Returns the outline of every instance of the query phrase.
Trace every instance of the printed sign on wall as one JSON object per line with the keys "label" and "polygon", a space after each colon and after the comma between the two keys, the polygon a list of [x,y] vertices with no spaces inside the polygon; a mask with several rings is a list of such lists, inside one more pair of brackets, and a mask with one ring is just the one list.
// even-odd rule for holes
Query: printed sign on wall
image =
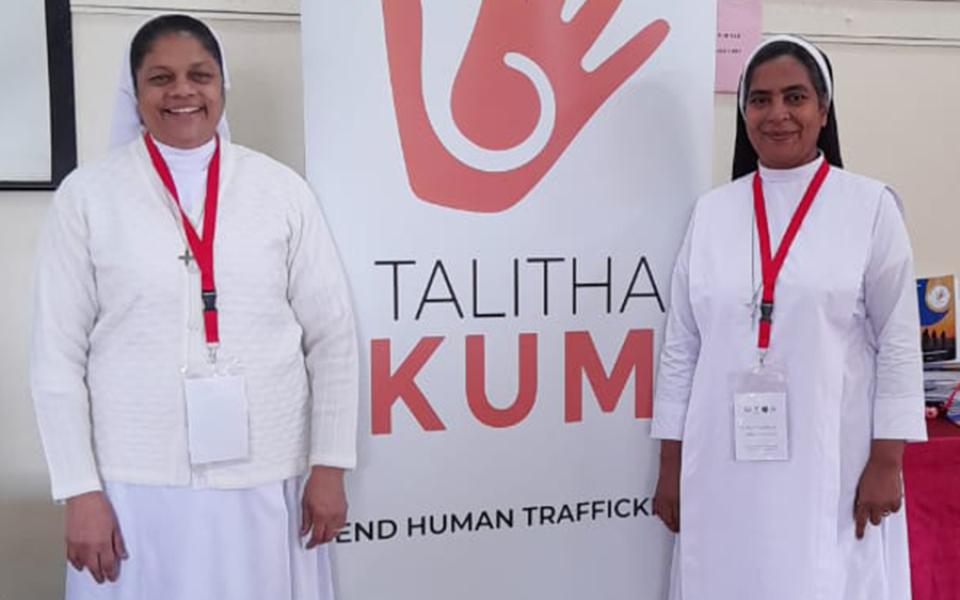
{"label": "printed sign on wall", "polygon": [[718,93],[737,93],[739,78],[745,62],[750,53],[762,40],[762,0],[718,0],[718,11],[716,84],[715,88]]}

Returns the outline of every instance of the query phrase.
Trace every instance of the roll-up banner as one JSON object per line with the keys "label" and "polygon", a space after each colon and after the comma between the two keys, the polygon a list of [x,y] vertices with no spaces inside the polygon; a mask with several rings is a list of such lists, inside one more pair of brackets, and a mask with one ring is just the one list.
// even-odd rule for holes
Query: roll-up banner
{"label": "roll-up banner", "polygon": [[658,446],[649,437],[653,376],[669,294],[671,269],[693,203],[710,183],[716,0],[402,0],[312,1],[302,3],[307,171],[338,245],[353,293],[362,347],[359,468],[349,476],[350,519],[333,546],[339,600],[660,599],[666,588],[672,539],[651,512]]}

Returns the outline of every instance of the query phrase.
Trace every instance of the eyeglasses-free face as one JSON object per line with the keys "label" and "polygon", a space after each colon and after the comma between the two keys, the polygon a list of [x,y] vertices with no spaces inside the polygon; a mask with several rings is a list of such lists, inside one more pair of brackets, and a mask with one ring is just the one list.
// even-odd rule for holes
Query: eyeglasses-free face
{"label": "eyeglasses-free face", "polygon": [[753,70],[744,112],[747,135],[761,163],[768,168],[781,169],[793,168],[811,162],[817,155],[817,142],[820,132],[827,120],[827,108],[820,100],[806,68],[792,56],[784,55],[757,65]]}
{"label": "eyeglasses-free face", "polygon": [[173,33],[156,38],[136,74],[138,111],[145,127],[155,139],[167,145],[185,149],[200,146],[214,137],[224,107],[223,78],[215,58],[191,34]]}

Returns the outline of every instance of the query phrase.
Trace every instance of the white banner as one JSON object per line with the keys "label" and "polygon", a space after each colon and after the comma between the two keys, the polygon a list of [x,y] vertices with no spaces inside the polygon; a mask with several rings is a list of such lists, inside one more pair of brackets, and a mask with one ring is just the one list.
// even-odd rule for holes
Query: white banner
{"label": "white banner", "polygon": [[385,0],[378,2],[303,2],[307,171],[334,232],[352,285],[363,350],[360,468],[349,477],[350,523],[337,538],[335,562],[340,600],[662,598],[668,573],[670,538],[651,512],[656,446],[648,439],[653,367],[663,322],[672,265],[693,201],[709,184],[714,78],[715,0],[632,0]]}

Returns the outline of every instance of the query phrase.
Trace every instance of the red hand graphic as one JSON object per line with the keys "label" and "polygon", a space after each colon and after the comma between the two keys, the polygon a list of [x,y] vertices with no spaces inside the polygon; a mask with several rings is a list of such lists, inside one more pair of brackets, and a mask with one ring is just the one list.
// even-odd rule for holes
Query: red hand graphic
{"label": "red hand graphic", "polygon": [[426,201],[455,209],[478,212],[498,212],[514,206],[538,183],[606,99],[656,51],[669,33],[669,23],[660,19],[648,25],[590,73],[581,68],[582,58],[612,17],[622,0],[587,0],[569,24],[560,20],[564,0],[484,0],[452,91],[452,112],[457,127],[472,143],[494,151],[514,147],[531,135],[544,107],[531,80],[503,62],[508,53],[520,53],[537,64],[549,81],[555,101],[555,118],[546,143],[531,160],[505,171],[484,170],[464,164],[443,145],[428,117],[423,94],[421,60],[423,33],[422,7],[420,0],[382,0],[388,57],[396,114],[408,175],[414,194]]}

